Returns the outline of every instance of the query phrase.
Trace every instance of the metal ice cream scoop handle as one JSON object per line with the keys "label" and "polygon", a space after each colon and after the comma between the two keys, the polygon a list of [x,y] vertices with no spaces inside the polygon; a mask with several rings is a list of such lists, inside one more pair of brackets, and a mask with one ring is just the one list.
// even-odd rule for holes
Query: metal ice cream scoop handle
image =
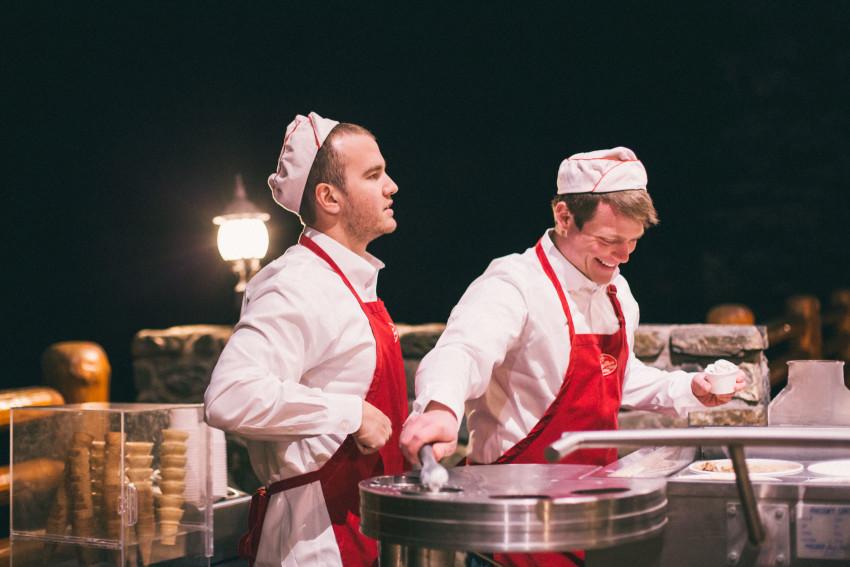
{"label": "metal ice cream scoop handle", "polygon": [[442,487],[448,480],[448,471],[441,465],[436,460],[432,444],[426,444],[421,447],[418,454],[422,467],[420,474],[420,482],[432,492],[439,492]]}

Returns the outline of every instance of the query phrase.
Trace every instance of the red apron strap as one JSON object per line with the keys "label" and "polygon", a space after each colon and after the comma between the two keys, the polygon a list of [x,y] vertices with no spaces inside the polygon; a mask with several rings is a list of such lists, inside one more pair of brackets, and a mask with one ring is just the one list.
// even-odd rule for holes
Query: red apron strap
{"label": "red apron strap", "polygon": [[269,496],[264,487],[260,487],[252,496],[249,507],[248,522],[248,531],[239,539],[238,546],[238,556],[243,559],[247,559],[249,567],[253,567],[256,557],[261,535],[266,511],[269,501]]}
{"label": "red apron strap", "polygon": [[557,277],[542,247],[542,237],[535,247],[536,254],[545,273],[552,283],[562,305],[563,310],[568,320],[569,332],[571,341],[575,335],[574,326],[571,314],[565,294]]}
{"label": "red apron strap", "polygon": [[350,290],[362,307],[364,304],[350,282],[342,271],[329,255],[319,246],[314,241],[304,234],[302,234],[299,239],[299,244],[303,245],[313,252],[330,265],[330,266],[340,277],[344,283]]}
{"label": "red apron strap", "polygon": [[311,472],[278,481],[270,485],[268,489],[261,487],[253,494],[249,507],[248,522],[248,530],[240,539],[238,545],[238,553],[240,558],[249,559],[249,567],[253,566],[258,548],[265,515],[271,496],[280,492],[320,480],[322,473],[320,468]]}

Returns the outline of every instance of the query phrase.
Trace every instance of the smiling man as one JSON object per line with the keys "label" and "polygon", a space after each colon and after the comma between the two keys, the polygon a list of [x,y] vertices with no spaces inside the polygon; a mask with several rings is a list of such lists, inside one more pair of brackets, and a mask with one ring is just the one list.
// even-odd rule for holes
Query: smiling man
{"label": "smiling man", "polygon": [[[456,447],[459,422],[465,411],[470,435],[467,451],[468,464],[515,463],[546,463],[542,452],[565,431],[616,429],[618,412],[624,406],[684,415],[687,408],[701,404],[712,406],[730,402],[732,395],[714,395],[703,373],[666,372],[643,365],[633,354],[634,333],[639,321],[639,307],[620,271],[646,229],[658,222],[656,212],[646,189],[647,179],[644,167],[631,150],[622,147],[575,155],[562,162],[557,179],[558,193],[551,203],[555,225],[528,251],[494,260],[482,276],[473,282],[457,304],[437,345],[421,362],[416,375],[416,401],[401,436],[402,450],[413,463],[422,445],[433,441],[437,459],[452,453]],[[580,553],[525,556],[497,554],[496,560],[503,565],[581,565]],[[616,449],[576,451],[565,462],[604,465],[616,460]],[[739,372],[736,392],[744,387],[744,373]]]}
{"label": "smiling man", "polygon": [[298,117],[288,125],[276,172],[268,178],[276,202],[300,216],[305,228],[298,243],[252,278],[245,292],[240,319],[214,370],[204,399],[207,423],[246,438],[252,466],[264,486],[252,499],[249,531],[240,542],[240,555],[261,566],[330,565],[374,565],[377,560],[377,543],[359,533],[359,481],[380,474],[398,474],[409,468],[399,448],[399,433],[407,414],[406,384],[398,334],[376,291],[378,273],[384,264],[365,250],[372,240],[397,228],[391,206],[398,187],[386,172],[386,164],[373,135],[359,126],[332,121],[313,113]]}

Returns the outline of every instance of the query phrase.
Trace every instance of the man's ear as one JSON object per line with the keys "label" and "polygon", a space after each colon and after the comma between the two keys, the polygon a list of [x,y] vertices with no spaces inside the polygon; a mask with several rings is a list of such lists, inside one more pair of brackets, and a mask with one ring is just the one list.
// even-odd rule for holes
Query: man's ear
{"label": "man's ear", "polygon": [[329,214],[338,214],[340,209],[339,196],[340,192],[334,185],[323,182],[317,184],[315,188],[316,200],[317,208]]}
{"label": "man's ear", "polygon": [[572,221],[572,216],[566,203],[559,200],[553,208],[553,213],[556,229],[565,233],[567,228]]}

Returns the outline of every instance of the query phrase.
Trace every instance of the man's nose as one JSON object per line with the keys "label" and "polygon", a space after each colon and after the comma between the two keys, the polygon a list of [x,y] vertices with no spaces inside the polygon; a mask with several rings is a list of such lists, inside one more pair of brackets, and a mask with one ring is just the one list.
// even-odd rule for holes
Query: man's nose
{"label": "man's nose", "polygon": [[387,183],[384,190],[385,194],[388,196],[395,194],[398,190],[398,186],[396,184],[389,175],[386,175]]}
{"label": "man's nose", "polygon": [[630,253],[633,251],[634,247],[626,243],[618,245],[615,249],[615,259],[620,263],[627,263]]}

